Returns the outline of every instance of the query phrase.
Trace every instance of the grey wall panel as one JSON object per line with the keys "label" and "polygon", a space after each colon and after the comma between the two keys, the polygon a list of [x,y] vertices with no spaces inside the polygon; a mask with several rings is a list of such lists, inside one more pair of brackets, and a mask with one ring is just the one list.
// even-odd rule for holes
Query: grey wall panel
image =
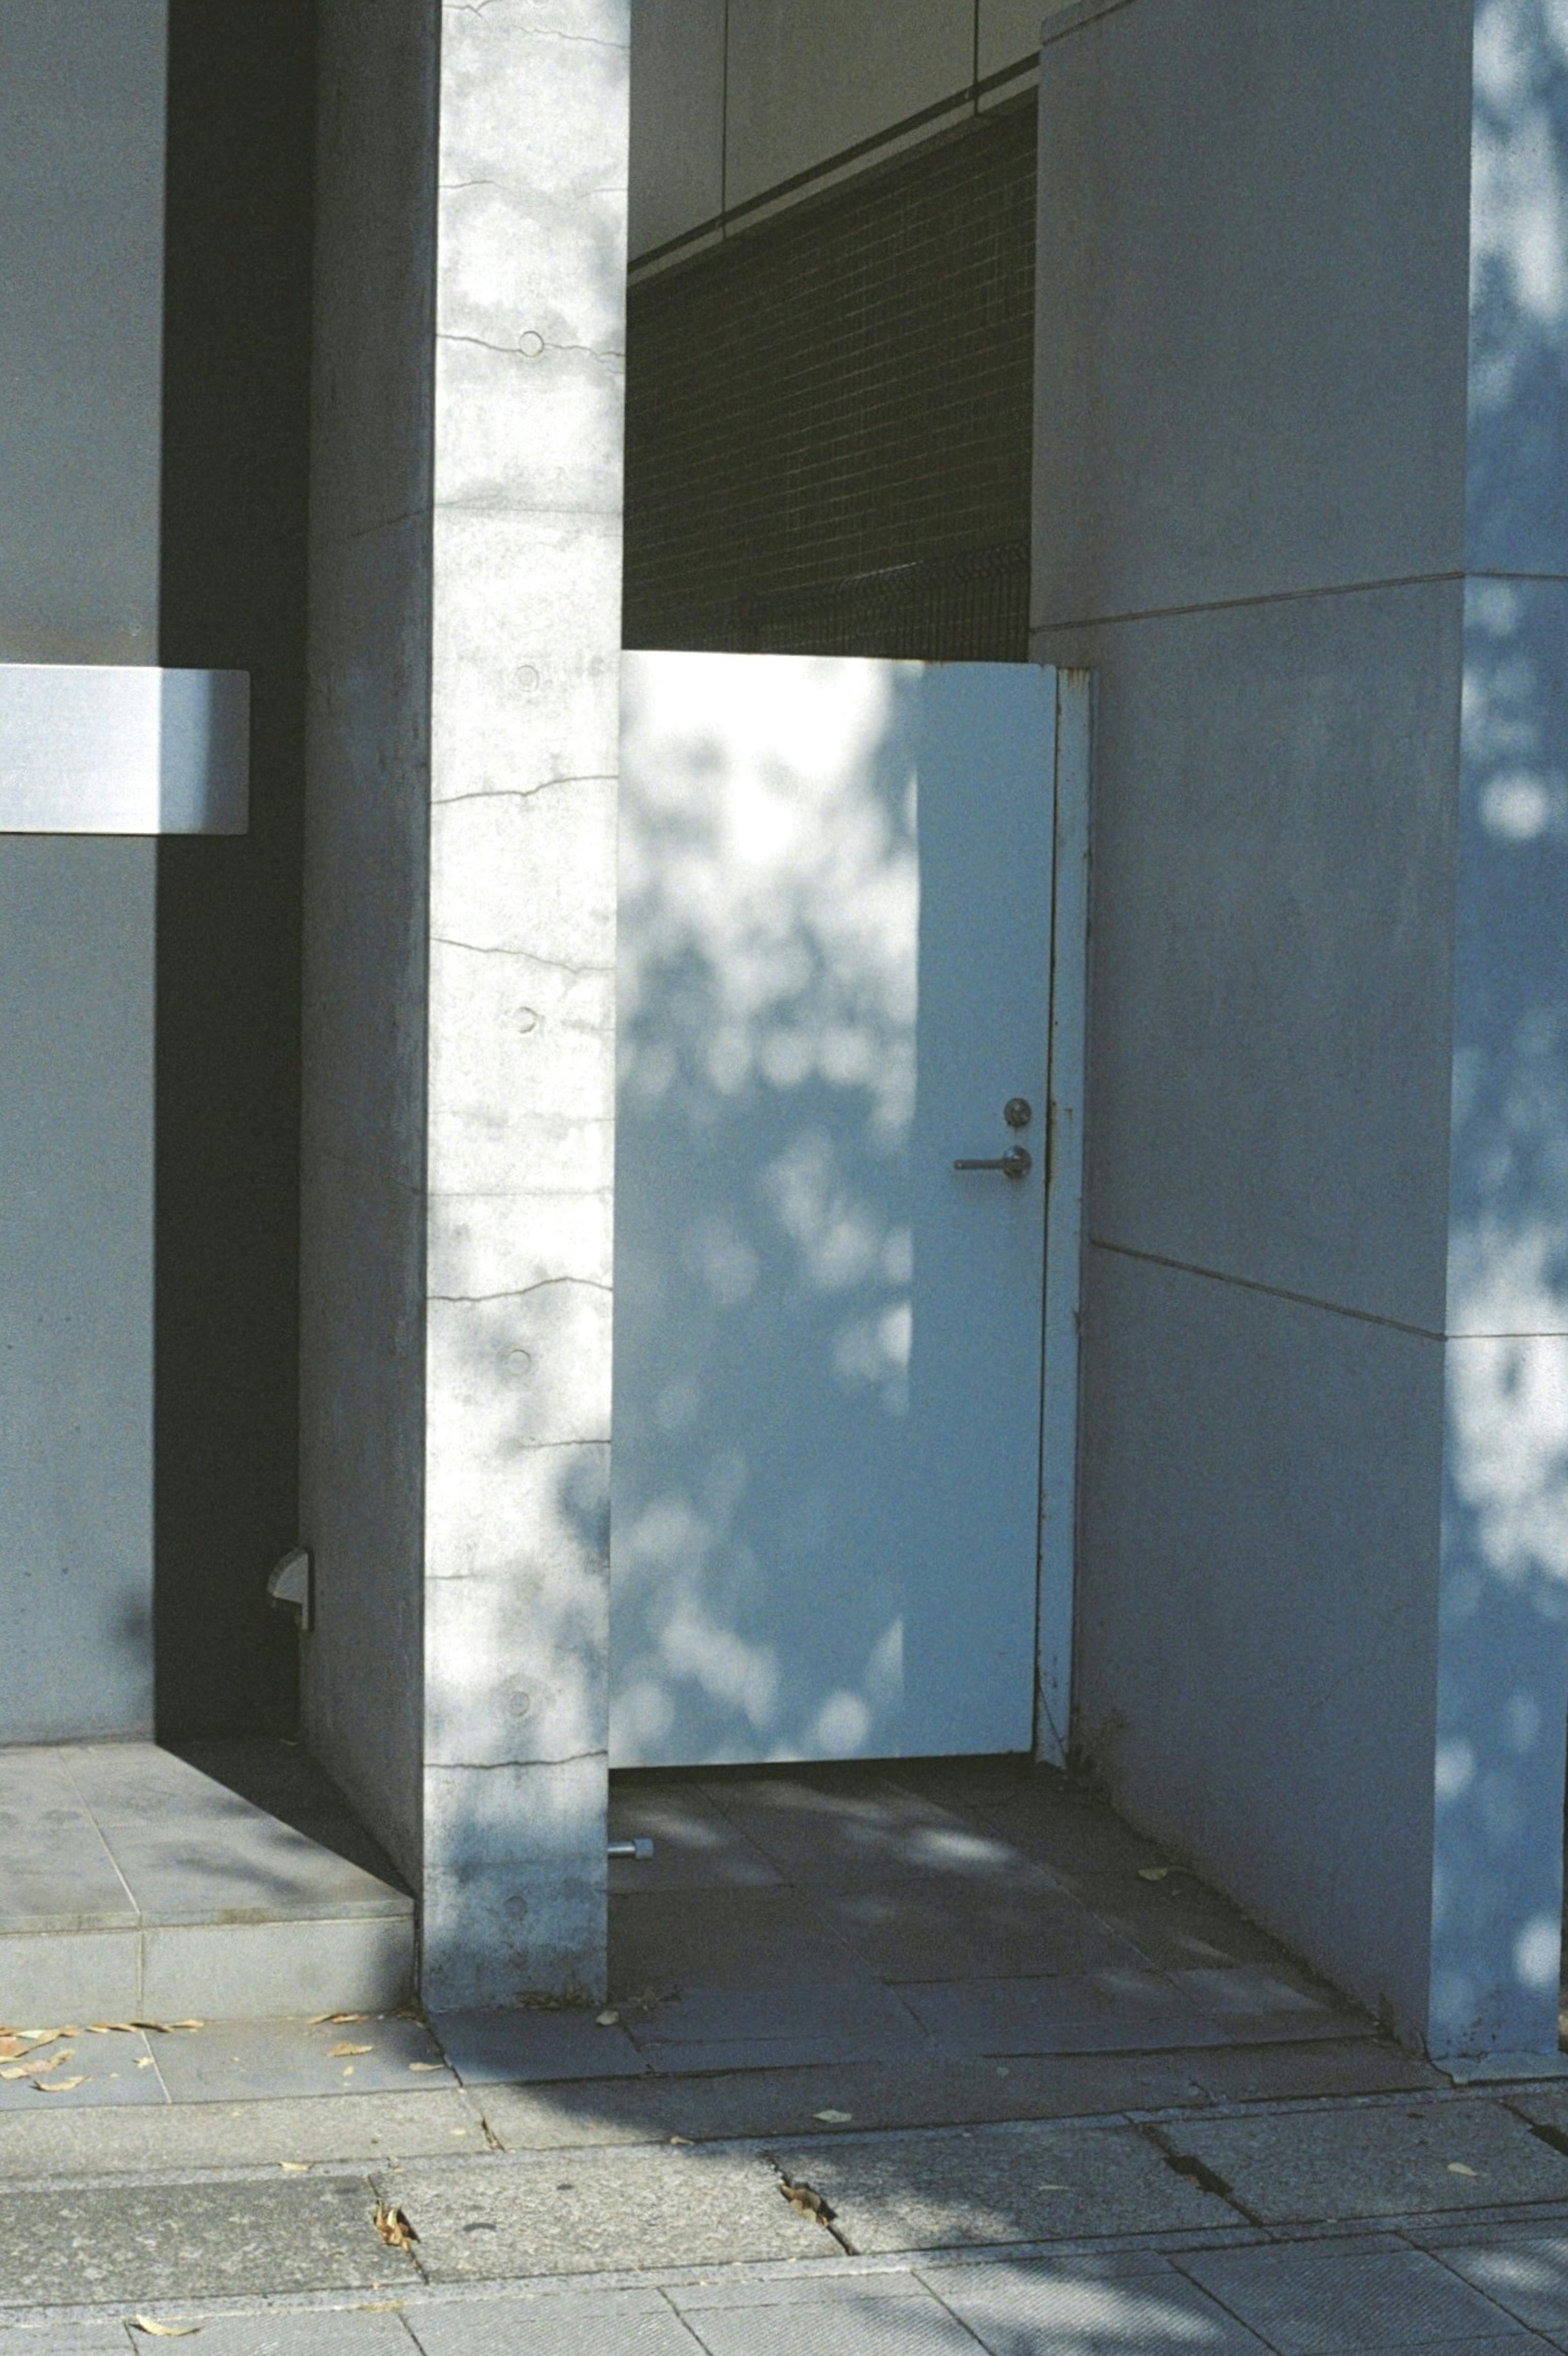
{"label": "grey wall panel", "polygon": [[1270,603],[1038,638],[1047,659],[1090,659],[1099,671],[1087,1223],[1104,1240],[1440,1333],[1444,1296],[1453,780],[1459,731],[1460,587],[1444,585]]}
{"label": "grey wall panel", "polygon": [[726,201],[737,204],[969,87],[973,70],[974,0],[922,0],[893,9],[875,0],[729,0]]}
{"label": "grey wall panel", "polygon": [[418,1877],[422,1847],[424,1039],[429,755],[430,513],[437,57],[431,12],[416,0],[331,0],[322,12],[310,622],[311,682],[305,855],[301,1251],[301,1533],[317,1554],[317,1626],[303,1655],[306,1735],[405,1873]]}
{"label": "grey wall panel", "polygon": [[55,1740],[80,1736],[149,1736],[152,1730],[152,1233],[155,847],[151,842],[59,841],[0,840],[0,1578],[8,1660],[0,1701],[0,1742]]}
{"label": "grey wall panel", "polygon": [[981,80],[1038,51],[1042,21],[1069,0],[977,0],[977,69]]}
{"label": "grey wall panel", "polygon": [[632,0],[628,250],[632,260],[714,218],[724,206],[725,0]]}
{"label": "grey wall panel", "polygon": [[1121,1807],[1222,1885],[1296,1950],[1372,2007],[1387,2004],[1404,2032],[1424,2029],[1430,1879],[1443,1344],[1102,1250],[1087,1255],[1081,1528],[1089,1574],[1081,1583],[1077,1633],[1079,1734]]}
{"label": "grey wall panel", "polygon": [[1457,567],[1464,537],[1470,12],[1445,0],[1346,0],[1219,9],[1206,0],[1134,0],[1047,44],[1041,56],[1040,315],[1035,619],[1046,623]]}
{"label": "grey wall panel", "polygon": [[306,804],[301,1224],[301,1534],[317,1557],[317,1624],[303,1654],[305,1726],[311,1745],[407,1874],[418,1872],[421,1834],[424,1367],[424,1010],[426,723],[421,690],[428,633],[428,525],[419,519],[314,552],[312,624],[317,680],[311,712],[311,789]]}
{"label": "grey wall panel", "polygon": [[12,659],[143,662],[156,660],[161,406],[166,35],[166,0],[63,0],[46,7],[7,0],[0,10],[0,657]]}

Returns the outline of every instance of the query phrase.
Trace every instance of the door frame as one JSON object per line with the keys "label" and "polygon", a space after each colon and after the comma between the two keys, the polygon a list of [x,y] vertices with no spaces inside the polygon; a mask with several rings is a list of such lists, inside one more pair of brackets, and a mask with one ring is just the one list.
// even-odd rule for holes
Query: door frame
{"label": "door frame", "polygon": [[1075,1580],[1090,884],[1092,678],[1086,669],[1057,669],[1053,900],[1050,956],[1047,1151],[1042,1366],[1034,1756],[1045,1763],[1066,1766],[1069,1740]]}

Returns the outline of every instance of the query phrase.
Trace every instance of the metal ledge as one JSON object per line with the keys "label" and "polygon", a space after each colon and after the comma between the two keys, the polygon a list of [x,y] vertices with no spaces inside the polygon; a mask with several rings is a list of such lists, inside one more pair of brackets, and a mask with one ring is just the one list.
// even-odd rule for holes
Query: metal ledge
{"label": "metal ledge", "polygon": [[124,835],[242,835],[248,824],[249,674],[240,671],[0,663],[0,833]]}

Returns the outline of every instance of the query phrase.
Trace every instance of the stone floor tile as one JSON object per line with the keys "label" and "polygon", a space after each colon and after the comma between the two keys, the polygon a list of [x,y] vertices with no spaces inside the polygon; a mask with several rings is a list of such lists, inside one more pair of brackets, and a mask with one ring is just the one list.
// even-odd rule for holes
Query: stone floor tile
{"label": "stone floor tile", "polygon": [[[107,2105],[162,2106],[168,2101],[145,2035],[140,2032],[99,2034],[82,2031],[70,2039],[35,2049],[40,2063],[53,2064],[38,2078],[0,2079],[0,2115]],[[0,2067],[16,2069],[21,2063],[7,2062]]]}
{"label": "stone floor tile", "polygon": [[898,1991],[910,2010],[945,2052],[997,2055],[1195,2048],[1229,2041],[1214,2016],[1184,2000],[1163,1975],[1130,1969],[1084,1975],[905,1985]]}
{"label": "stone floor tile", "polygon": [[[390,2015],[336,2022],[276,2019],[218,2022],[195,2031],[177,2031],[156,2040],[154,2058],[175,2103],[400,2093],[456,2083],[429,2029],[420,2021]],[[414,2074],[412,2063],[426,2065]]]}
{"label": "stone floor tile", "polygon": [[820,2067],[842,2070],[875,2064],[931,2051],[928,2039],[879,2026],[836,2035],[807,2032],[793,2038],[703,2041],[650,2045],[647,2050],[648,2065],[654,2074],[666,2080],[798,2071]]}
{"label": "stone floor tile", "polygon": [[1284,2356],[1358,2356],[1369,2346],[1433,2351],[1460,2340],[1503,2337],[1518,2328],[1506,2313],[1422,2251],[1359,2251],[1350,2244],[1303,2246],[1254,2247],[1189,2254],[1179,2261],[1183,2271]]}
{"label": "stone floor tile", "polygon": [[534,2083],[642,2075],[649,2065],[619,2023],[604,2024],[588,2010],[521,2009],[513,2011],[445,2013],[433,2017],[433,2024],[447,2061],[465,2084]]}
{"label": "stone floor tile", "polygon": [[1073,1899],[1053,1890],[932,1887],[929,1879],[888,1876],[857,1888],[818,1888],[813,1893],[816,1912],[838,1938],[889,1983],[1070,1974],[1119,1965],[1138,1968],[1144,1963],[1141,1952]]}
{"label": "stone floor tile", "polygon": [[540,2159],[497,2158],[482,2166],[454,2169],[418,2166],[378,2173],[377,2180],[403,2206],[419,2233],[420,2264],[434,2282],[506,2280],[640,2266],[692,2266],[839,2254],[837,2245],[820,2225],[801,2216],[781,2197],[773,2169],[751,2152],[713,2147],[584,2149]]}
{"label": "stone floor tile", "polygon": [[[0,2356],[129,2356],[134,2343],[127,2327],[118,2322],[66,2324],[51,2327],[0,2326]],[[152,2344],[144,2339],[144,2349]]]}
{"label": "stone floor tile", "polygon": [[618,1778],[611,1791],[608,1836],[613,1842],[645,1836],[654,1839],[654,1855],[650,1859],[610,1861],[611,1898],[714,1888],[764,1888],[780,1883],[779,1869],[701,1790],[692,1783],[653,1783]]}
{"label": "stone floor tile", "polygon": [[1387,2040],[1369,2037],[1348,2040],[1310,2040],[1287,2046],[1218,2048],[1195,2054],[1191,2065],[1193,2076],[1213,2098],[1225,2102],[1359,2094],[1401,2091],[1420,2092],[1444,2085],[1443,2076],[1429,2064]]}
{"label": "stone floor tile", "polygon": [[395,1889],[403,1887],[392,1859],[355,1817],[347,1798],[299,1742],[260,1737],[169,1745],[176,1756],[212,1781]]}
{"label": "stone floor tile", "polygon": [[178,2104],[154,2109],[106,2108],[0,2115],[0,2185],[51,2177],[96,2177],[230,2167],[272,2167],[459,2155],[489,2148],[478,2111],[460,2090],[434,2093]]}
{"label": "stone floor tile", "polygon": [[772,1888],[669,1890],[617,1898],[610,1910],[609,1984],[614,1996],[727,1987],[788,1986],[802,1981],[833,1981],[874,1976],[872,1966],[800,1891],[782,1885]]}
{"label": "stone floor tile", "polygon": [[919,2273],[934,2292],[985,2347],[1005,2356],[1023,2350],[1114,2351],[1116,2356],[1173,2356],[1179,2350],[1195,2356],[1246,2356],[1265,2345],[1173,2268],[1118,2272],[1054,2261],[1039,2265],[998,2263],[964,2266],[922,2266]]}
{"label": "stone floor tile", "polygon": [[975,2356],[975,2340],[931,2297],[879,2297],[868,2282],[845,2285],[831,2297],[812,2300],[706,2308],[693,2320],[703,2346],[711,2356]]}
{"label": "stone floor tile", "polygon": [[1251,2214],[1269,2222],[1349,2220],[1568,2198],[1568,2159],[1542,2144],[1499,2103],[1479,2100],[1404,2103],[1219,2120],[1193,2115],[1171,2139],[1216,2172]]}
{"label": "stone floor tile", "polygon": [[1183,1999],[1215,2018],[1233,2041],[1296,2041],[1312,2038],[1342,2039],[1360,2029],[1370,2034],[1375,2027],[1369,2017],[1347,2002],[1336,2002],[1325,1990],[1312,1990],[1278,1973],[1248,1966],[1174,1970],[1166,1975]]}
{"label": "stone floor tile", "polygon": [[1199,2057],[1081,2055],[993,2061],[927,2059],[832,2064],[695,2075],[661,2072],[644,2079],[594,2084],[486,2088],[478,2097],[492,2132],[507,2149],[553,2148],[596,2143],[662,2142],[674,2133],[693,2140],[771,2136],[1086,2116],[1137,2107],[1174,2108],[1207,2100],[1195,2076]]}
{"label": "stone floor tile", "polygon": [[1430,2236],[1425,2244],[1437,2259],[1517,2320],[1561,2340],[1568,2341],[1568,2228],[1544,2232],[1522,2218],[1515,2225],[1477,2227],[1460,2237]]}
{"label": "stone floor tile", "polygon": [[758,2041],[822,2041],[824,2045],[871,2040],[889,2051],[925,2051],[929,2041],[897,1994],[866,1978],[694,1988],[629,2019],[629,2031],[641,2051],[655,2055],[675,2046]]}
{"label": "stone floor tile", "polygon": [[789,2273],[732,2279],[722,2274],[696,2281],[666,2285],[663,2295],[678,2313],[694,2318],[710,2309],[832,2302],[853,2293],[883,2300],[908,2298],[923,2302],[930,2295],[914,2269],[903,2267],[856,2268],[841,2265],[830,2267],[795,2269]]}
{"label": "stone floor tile", "polygon": [[416,2278],[410,2259],[382,2244],[372,2228],[373,2201],[364,2179],[320,2179],[306,2181],[98,2185],[36,2191],[0,2187],[0,2308],[165,2302],[398,2286]]}
{"label": "stone floor tile", "polygon": [[840,2228],[859,2253],[881,2253],[1225,2227],[1238,2222],[1228,2204],[1170,2168],[1150,2141],[1130,2128],[1023,2126],[800,2143],[779,2147],[779,2162],[793,2178],[811,2183],[838,2210]]}
{"label": "stone floor tile", "polygon": [[857,1882],[878,1874],[926,1874],[960,1882],[1029,1878],[1029,1860],[993,1832],[868,1774],[861,1782],[835,1787],[783,1777],[750,1780],[720,1803],[730,1821],[790,1879],[802,1884]]}
{"label": "stone floor tile", "polygon": [[408,2328],[424,2356],[699,2356],[699,2342],[658,2294],[631,2291],[576,2297],[566,2294],[422,2308],[408,2318]]}
{"label": "stone floor tile", "polygon": [[1078,1901],[1135,1946],[1152,1966],[1166,1969],[1251,1965],[1292,1972],[1292,1961],[1273,1938],[1188,1875],[1175,1875],[1157,1883],[1148,1883],[1131,1869],[1109,1878],[1073,1877],[1073,1890]]}
{"label": "stone floor tile", "polygon": [[[398,2314],[338,2307],[328,2310],[208,2316],[201,2319],[199,2338],[202,2356],[416,2356],[416,2342]],[[133,2334],[133,2344],[146,2356],[158,2345],[153,2339]]]}

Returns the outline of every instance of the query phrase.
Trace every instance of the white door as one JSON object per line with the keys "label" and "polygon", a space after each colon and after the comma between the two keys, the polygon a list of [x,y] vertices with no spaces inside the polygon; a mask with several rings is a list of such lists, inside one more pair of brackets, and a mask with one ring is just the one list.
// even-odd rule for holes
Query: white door
{"label": "white door", "polygon": [[1035,1708],[1058,701],[1057,674],[1030,665],[937,666],[840,659],[633,653],[624,669],[612,1531],[611,1757],[618,1766],[1026,1751]]}

